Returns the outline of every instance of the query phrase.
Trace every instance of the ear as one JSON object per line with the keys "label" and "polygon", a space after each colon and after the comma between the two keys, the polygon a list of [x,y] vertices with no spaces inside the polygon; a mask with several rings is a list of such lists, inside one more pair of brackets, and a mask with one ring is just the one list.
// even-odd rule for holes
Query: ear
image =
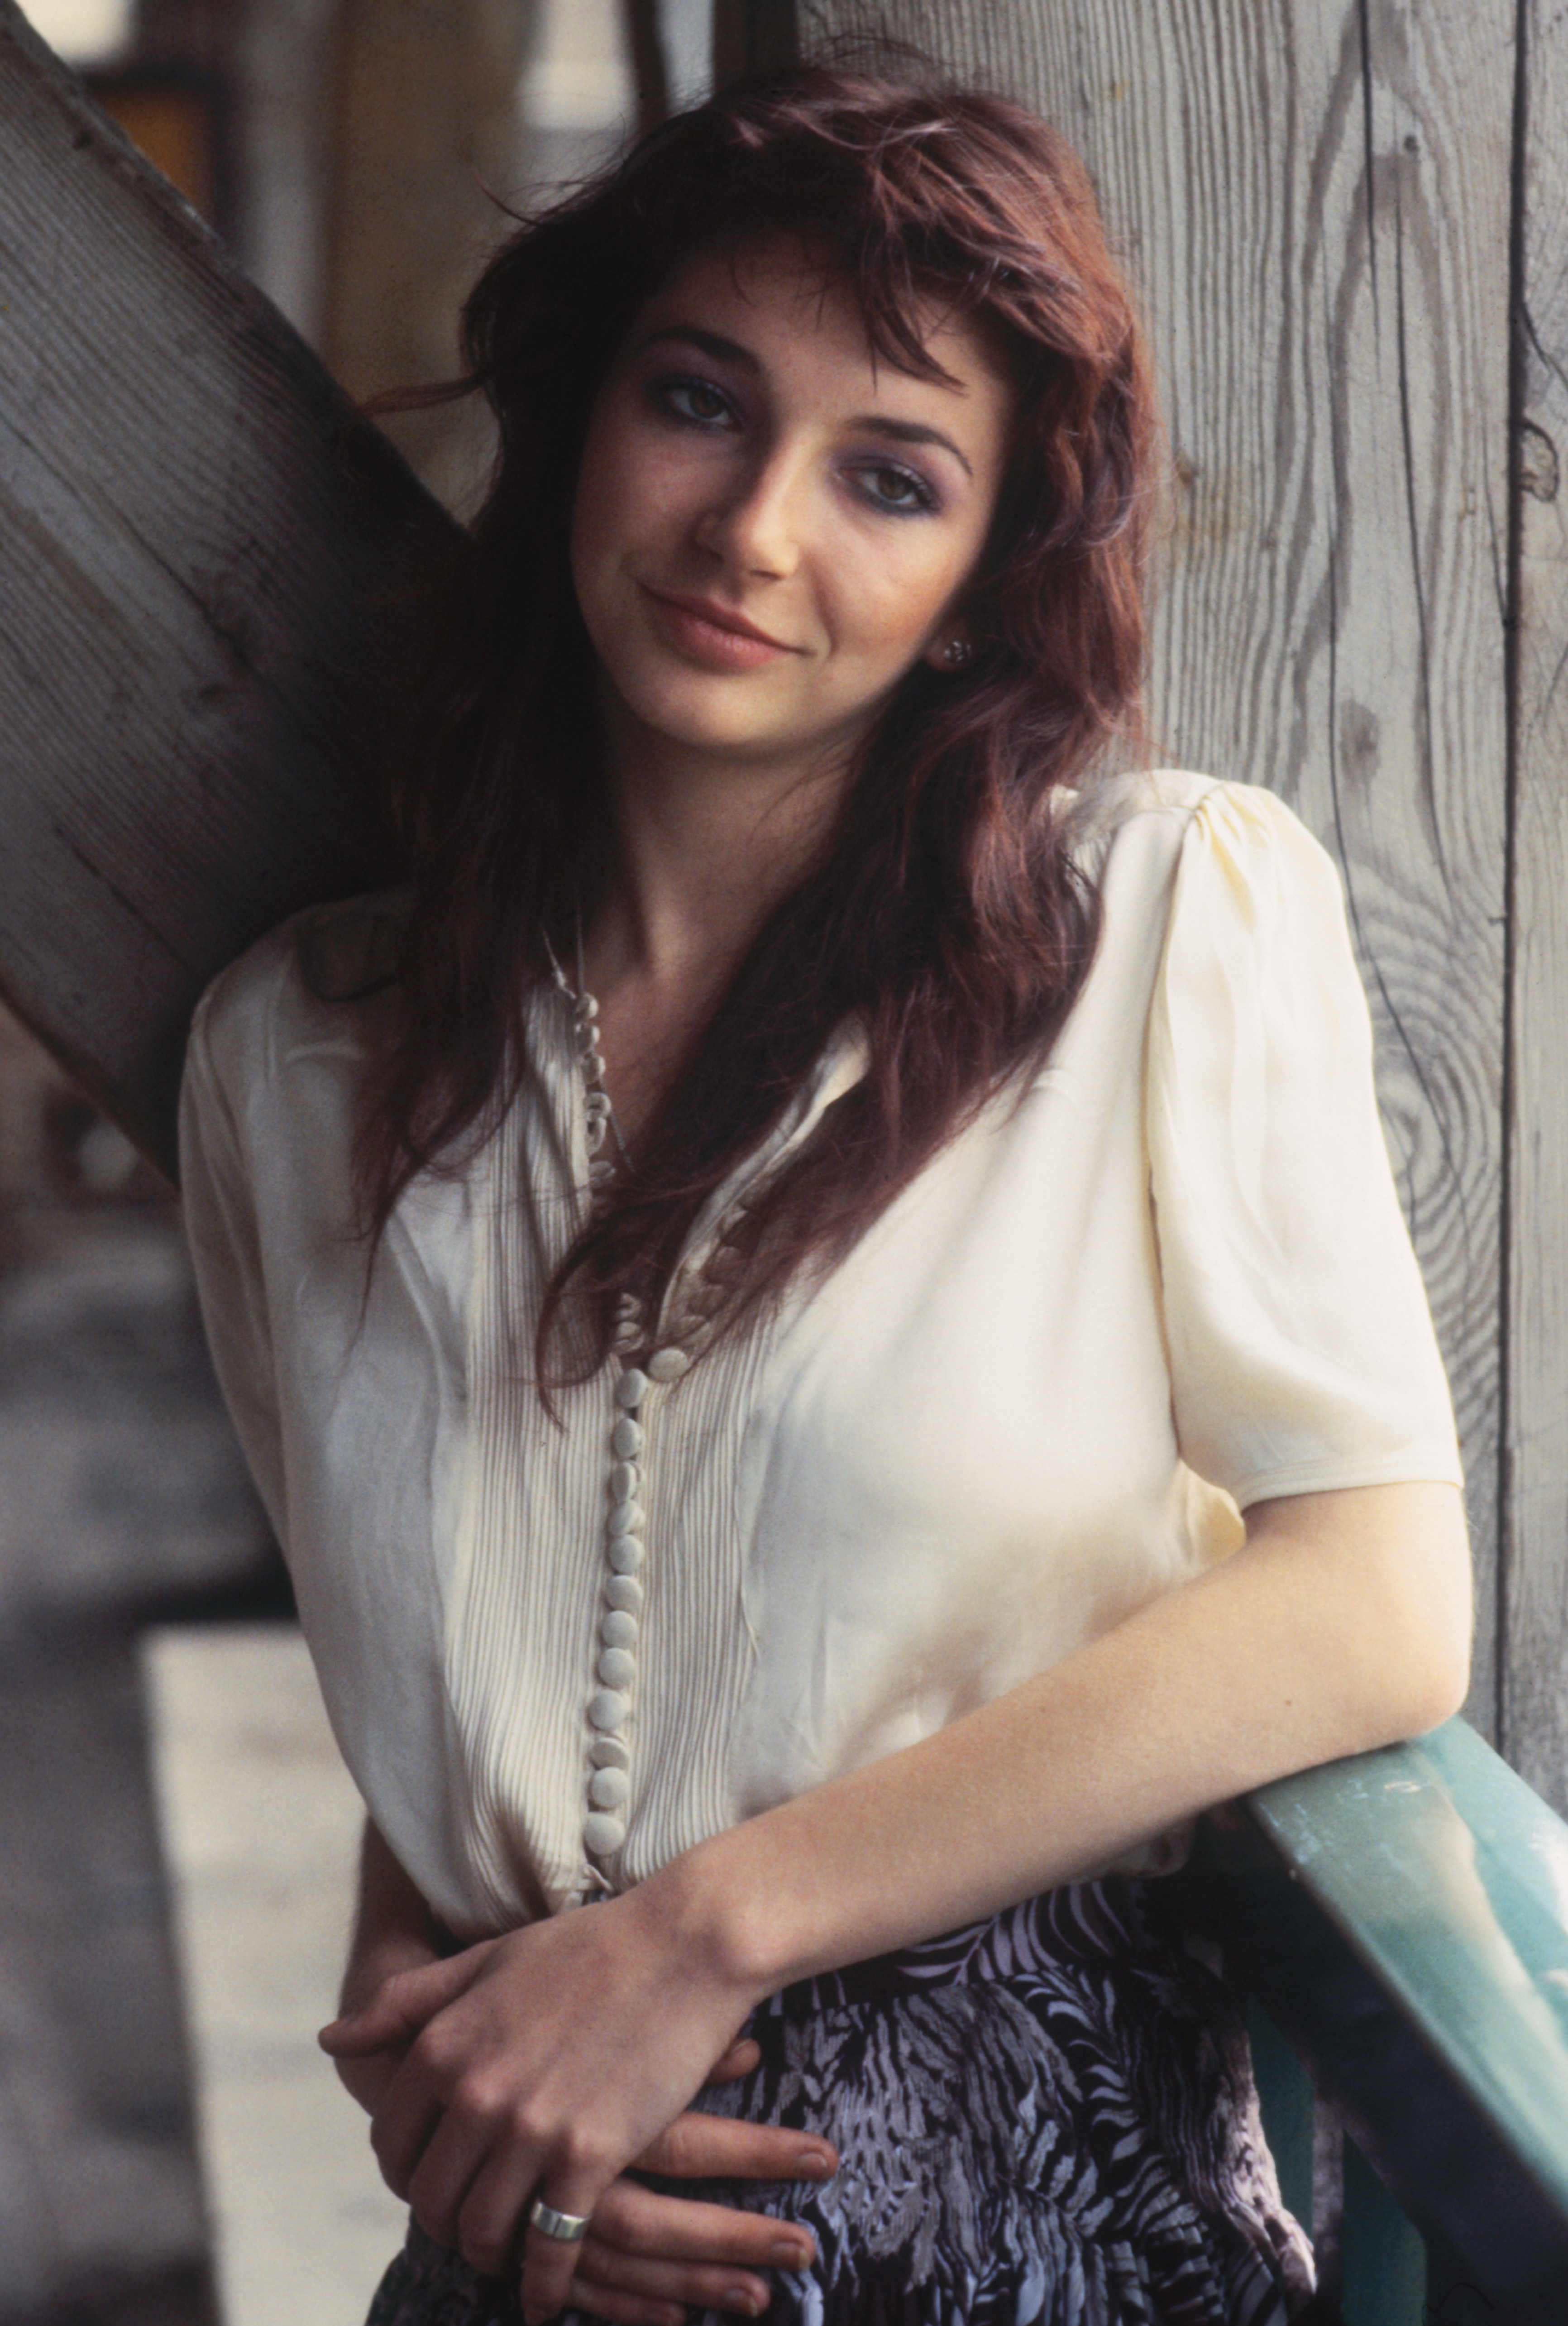
{"label": "ear", "polygon": [[943,675],[955,675],[968,665],[973,656],[974,647],[967,623],[960,619],[946,622],[924,650],[922,658],[927,665]]}

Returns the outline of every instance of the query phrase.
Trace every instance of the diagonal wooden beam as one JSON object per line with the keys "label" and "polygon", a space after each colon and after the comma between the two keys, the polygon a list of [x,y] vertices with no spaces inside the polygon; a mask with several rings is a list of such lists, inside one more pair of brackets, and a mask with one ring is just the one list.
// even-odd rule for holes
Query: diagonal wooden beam
{"label": "diagonal wooden beam", "polygon": [[102,1106],[172,1176],[173,1101],[189,1010],[209,975],[289,909],[378,877],[367,777],[375,741],[370,675],[375,605],[412,547],[449,521],[176,193],[145,163],[24,23],[12,0],[0,0],[0,991]]}

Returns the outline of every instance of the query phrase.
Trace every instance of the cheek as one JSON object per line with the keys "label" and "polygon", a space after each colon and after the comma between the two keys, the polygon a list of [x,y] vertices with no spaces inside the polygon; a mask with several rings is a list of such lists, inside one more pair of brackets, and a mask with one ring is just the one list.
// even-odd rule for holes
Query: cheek
{"label": "cheek", "polygon": [[614,514],[621,498],[617,485],[614,440],[597,429],[590,429],[584,449],[573,507],[571,528],[571,554],[574,574],[596,563],[611,543]]}
{"label": "cheek", "polygon": [[584,552],[602,553],[613,547],[625,518],[639,498],[639,479],[647,460],[636,423],[638,415],[626,410],[625,396],[613,388],[607,393],[590,420],[583,444],[573,515],[574,556],[580,542]]}
{"label": "cheek", "polygon": [[690,465],[672,457],[668,449],[631,439],[625,431],[608,429],[597,436],[590,431],[574,505],[571,535],[572,565],[580,583],[589,570],[604,570],[640,550],[657,551],[691,518],[693,489]]}
{"label": "cheek", "polygon": [[580,599],[596,564],[599,528],[594,475],[585,461],[573,499],[569,542],[571,579]]}
{"label": "cheek", "polygon": [[918,656],[942,620],[972,567],[972,558],[954,556],[947,545],[914,544],[892,555],[883,544],[874,544],[874,554],[855,562],[842,561],[833,571],[832,586],[842,614],[842,630],[890,655]]}

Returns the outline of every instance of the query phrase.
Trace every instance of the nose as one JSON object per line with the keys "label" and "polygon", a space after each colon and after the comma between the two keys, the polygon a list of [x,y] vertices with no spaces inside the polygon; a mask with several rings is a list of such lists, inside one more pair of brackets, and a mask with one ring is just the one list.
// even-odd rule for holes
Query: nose
{"label": "nose", "polygon": [[729,478],[700,518],[696,530],[697,542],[735,573],[765,579],[786,579],[798,566],[802,546],[802,479],[795,466],[781,456],[753,461]]}

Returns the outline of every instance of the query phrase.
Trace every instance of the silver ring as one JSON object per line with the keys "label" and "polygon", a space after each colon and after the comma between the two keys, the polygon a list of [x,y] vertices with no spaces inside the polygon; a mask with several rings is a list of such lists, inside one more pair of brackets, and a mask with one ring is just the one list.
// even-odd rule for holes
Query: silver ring
{"label": "silver ring", "polygon": [[584,2238],[589,2227],[590,2217],[579,2217],[555,2209],[537,2195],[529,2207],[527,2218],[531,2225],[551,2238],[566,2243],[577,2243]]}

